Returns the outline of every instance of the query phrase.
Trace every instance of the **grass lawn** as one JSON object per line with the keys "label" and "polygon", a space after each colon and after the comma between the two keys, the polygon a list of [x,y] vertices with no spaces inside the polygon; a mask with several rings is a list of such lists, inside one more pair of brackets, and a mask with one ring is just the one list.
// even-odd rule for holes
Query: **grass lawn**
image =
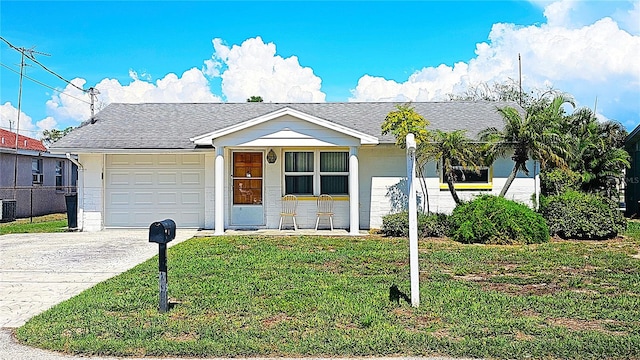
{"label": "grass lawn", "polygon": [[39,233],[62,232],[67,231],[67,219],[66,214],[53,214],[31,218],[17,219],[16,221],[4,223],[0,223],[0,235],[15,233]]}
{"label": "grass lawn", "polygon": [[628,231],[633,236],[607,241],[553,241],[546,244],[523,246],[497,246],[465,245],[446,240],[426,239],[420,242],[421,306],[415,309],[401,299],[399,304],[389,300],[389,287],[394,284],[409,295],[408,240],[399,238],[238,237],[195,238],[168,249],[169,297],[174,306],[167,314],[158,314],[157,258],[150,260],[121,275],[100,284],[30,320],[15,332],[19,341],[34,346],[73,353],[146,356],[330,356],[409,355],[505,358],[640,359],[640,222]]}

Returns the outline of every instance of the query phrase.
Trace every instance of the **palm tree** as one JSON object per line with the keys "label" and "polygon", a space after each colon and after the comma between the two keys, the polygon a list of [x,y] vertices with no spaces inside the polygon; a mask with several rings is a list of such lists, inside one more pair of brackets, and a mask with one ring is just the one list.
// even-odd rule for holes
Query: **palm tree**
{"label": "palm tree", "polygon": [[460,204],[461,201],[457,194],[455,187],[455,183],[459,175],[460,167],[473,169],[478,172],[480,161],[478,145],[466,136],[466,130],[457,130],[449,132],[444,132],[436,129],[433,133],[433,140],[430,148],[425,154],[426,157],[436,160],[441,166],[442,175],[456,204]]}
{"label": "palm tree", "polygon": [[624,169],[630,166],[630,156],[624,149],[624,142],[627,132],[620,123],[609,121],[600,123],[593,112],[587,108],[577,109],[568,119],[561,130],[567,135],[569,148],[570,148],[569,167],[581,176],[582,190],[593,193],[600,193],[614,199],[617,195],[616,187],[619,182],[623,181]]}
{"label": "palm tree", "polygon": [[529,171],[526,166],[526,162],[531,159],[540,161],[542,167],[551,164],[563,168],[567,166],[564,157],[566,150],[562,147],[563,139],[558,130],[559,124],[564,116],[563,105],[568,104],[574,105],[573,101],[565,95],[559,95],[548,101],[542,100],[539,106],[533,107],[524,115],[519,111],[511,106],[497,109],[503,117],[505,124],[504,129],[489,128],[481,131],[479,138],[487,143],[484,148],[487,153],[488,164],[492,162],[499,157],[503,157],[512,154],[512,159],[515,164],[499,196],[504,197],[519,171],[528,175]]}

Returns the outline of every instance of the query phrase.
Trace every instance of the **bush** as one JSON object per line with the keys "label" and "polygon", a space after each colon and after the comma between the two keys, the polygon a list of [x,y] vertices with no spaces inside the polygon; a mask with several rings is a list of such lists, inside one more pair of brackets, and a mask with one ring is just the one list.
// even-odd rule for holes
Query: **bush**
{"label": "bush", "polygon": [[522,244],[541,243],[549,240],[549,230],[542,216],[523,204],[492,195],[482,195],[471,201],[457,206],[450,217],[451,235],[454,240],[464,243],[502,244]]}
{"label": "bush", "polygon": [[551,170],[547,170],[540,173],[540,177],[541,195],[558,195],[570,190],[579,190],[581,186],[581,176],[570,170],[555,169]]}
{"label": "bush", "polygon": [[[449,217],[445,214],[432,214],[418,213],[418,237],[442,237],[448,235],[449,229]],[[404,211],[402,212],[396,213],[384,216],[383,218],[381,231],[385,236],[404,237],[409,237],[409,230],[408,211]]]}
{"label": "bush", "polygon": [[549,226],[551,234],[565,239],[569,238],[576,239],[607,239],[615,237],[626,230],[626,220],[617,208],[618,204],[613,201],[602,196],[574,191],[567,191],[560,195],[550,196],[544,201],[541,211]]}

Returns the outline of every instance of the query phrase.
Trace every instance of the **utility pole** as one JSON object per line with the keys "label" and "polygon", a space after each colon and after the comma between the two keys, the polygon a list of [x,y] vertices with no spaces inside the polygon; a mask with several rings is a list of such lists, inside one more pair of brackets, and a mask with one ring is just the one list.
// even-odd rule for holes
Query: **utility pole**
{"label": "utility pole", "polygon": [[95,101],[97,97],[96,96],[101,93],[96,89],[94,87],[90,87],[88,91],[90,96],[90,103],[91,119],[93,122],[94,112],[94,107]]}
{"label": "utility pole", "polygon": [[522,106],[522,99],[523,95],[522,90],[522,68],[521,55],[519,52],[518,56],[519,72],[519,91],[520,89],[519,98],[519,105]]}
{"label": "utility pole", "polygon": [[16,149],[15,147],[14,176],[14,180],[13,184],[14,192],[14,198],[16,198],[18,173],[18,162],[19,140],[20,121],[21,111],[21,102],[24,73],[24,69],[27,65],[25,62],[25,57],[30,59],[35,60],[35,54],[50,56],[49,54],[44,53],[35,51],[33,48],[29,49],[22,47],[16,47],[11,44],[7,42],[10,47],[21,53],[20,72],[19,82],[18,105],[17,111],[16,132],[15,141]]}

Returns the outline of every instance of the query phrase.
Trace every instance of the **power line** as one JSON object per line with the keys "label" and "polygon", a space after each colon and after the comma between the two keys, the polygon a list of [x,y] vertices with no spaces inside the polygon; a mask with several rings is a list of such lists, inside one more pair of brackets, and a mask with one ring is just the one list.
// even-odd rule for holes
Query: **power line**
{"label": "power line", "polygon": [[51,55],[43,53],[42,52],[38,52],[33,49],[19,48],[15,46],[3,37],[0,36],[0,39],[6,43],[12,48],[17,51],[22,53],[29,59],[38,65],[51,74],[55,76],[66,83],[71,85],[81,91],[85,92],[88,91],[79,87],[48,68],[46,66],[35,59],[35,53],[42,55],[49,56]]}
{"label": "power line", "polygon": [[[51,70],[37,60],[35,58],[35,54],[50,56],[49,54],[38,52],[33,48],[29,49],[22,47],[16,47],[3,37],[0,35],[0,40],[4,41],[9,47],[21,53],[20,76],[20,81],[18,103],[18,120],[17,129],[19,129],[19,121],[21,109],[20,108],[21,104],[22,82],[24,76],[25,78],[24,67],[28,65],[24,61],[25,56],[51,74],[68,84],[85,93],[89,93],[90,99],[89,106],[90,104],[91,118],[94,119],[94,104],[97,98],[97,95],[101,93],[93,87],[91,87],[87,90],[85,90]],[[87,102],[67,94],[66,95],[86,103]],[[32,79],[29,80],[42,84],[40,85],[47,86]],[[17,168],[17,156],[16,158],[16,170]],[[16,180],[17,178],[17,171],[16,173]],[[59,93],[63,94],[65,93],[61,92]],[[16,142],[17,144],[17,137]]]}
{"label": "power line", "polygon": [[[23,132],[38,133],[42,131],[43,130],[23,130],[25,129],[19,131],[22,133]],[[8,130],[12,132],[13,132],[13,129],[9,127],[0,126],[0,129]]]}
{"label": "power line", "polygon": [[[74,96],[53,87],[49,85],[43,83],[35,79],[23,74],[23,77],[30,80],[35,83],[52,90],[85,103],[91,105],[91,103],[87,101]],[[4,67],[9,70],[19,75],[19,71],[16,70],[5,64],[1,63],[0,62],[0,66]]]}

